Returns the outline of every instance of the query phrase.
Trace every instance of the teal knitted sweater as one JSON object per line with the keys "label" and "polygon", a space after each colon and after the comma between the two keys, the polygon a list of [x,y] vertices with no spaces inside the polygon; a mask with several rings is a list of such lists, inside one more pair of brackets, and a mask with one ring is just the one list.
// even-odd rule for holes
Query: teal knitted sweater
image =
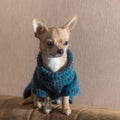
{"label": "teal knitted sweater", "polygon": [[34,73],[32,81],[29,84],[24,91],[23,95],[24,95],[25,99],[26,98],[30,95],[31,91],[38,96],[42,98],[43,98],[49,95],[53,101],[58,99],[62,97],[63,96],[69,96],[69,100],[71,104],[74,96],[80,93],[80,90],[78,80],[76,73],[74,69],[73,62],[73,58],[74,58],[72,53],[69,49],[67,52],[68,56],[68,62],[67,66],[63,71],[57,72],[52,72],[47,69],[43,66],[42,60],[41,53],[38,54],[37,61],[37,66]]}

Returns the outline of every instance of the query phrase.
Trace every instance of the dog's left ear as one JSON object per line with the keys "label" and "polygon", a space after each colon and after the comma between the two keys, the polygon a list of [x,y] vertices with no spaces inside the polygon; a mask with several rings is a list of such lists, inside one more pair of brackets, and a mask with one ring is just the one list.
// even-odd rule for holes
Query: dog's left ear
{"label": "dog's left ear", "polygon": [[74,28],[77,22],[77,16],[74,16],[73,18],[64,25],[64,30],[65,28],[70,36],[71,31],[74,29]]}

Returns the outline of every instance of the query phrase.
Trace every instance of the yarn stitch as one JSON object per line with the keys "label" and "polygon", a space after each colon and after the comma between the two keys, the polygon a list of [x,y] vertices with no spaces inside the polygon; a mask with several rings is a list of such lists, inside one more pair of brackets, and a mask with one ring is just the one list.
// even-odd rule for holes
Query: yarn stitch
{"label": "yarn stitch", "polygon": [[80,90],[77,76],[75,70],[74,71],[73,60],[74,58],[72,53],[69,49],[67,52],[68,56],[68,63],[66,68],[62,71],[56,72],[52,72],[45,68],[43,65],[41,53],[38,54],[37,61],[37,66],[34,73],[32,81],[29,84],[24,91],[23,95],[25,99],[26,98],[29,96],[30,96],[31,91],[38,96],[42,98],[43,98],[49,95],[50,96],[52,100],[56,100],[62,97],[63,96],[69,96],[69,100],[71,104],[73,101],[73,97],[81,92],[80,91]]}

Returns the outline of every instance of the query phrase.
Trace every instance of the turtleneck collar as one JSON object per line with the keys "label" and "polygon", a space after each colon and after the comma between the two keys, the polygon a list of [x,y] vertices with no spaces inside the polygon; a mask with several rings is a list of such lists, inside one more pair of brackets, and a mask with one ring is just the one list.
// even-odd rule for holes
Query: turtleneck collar
{"label": "turtleneck collar", "polygon": [[37,59],[38,68],[40,72],[44,74],[49,74],[47,73],[56,75],[58,74],[59,75],[63,75],[63,73],[71,69],[72,67],[73,69],[73,60],[74,58],[72,53],[71,50],[68,49],[67,53],[68,61],[67,65],[62,71],[56,72],[52,72],[44,67],[42,60],[41,52],[39,52]]}

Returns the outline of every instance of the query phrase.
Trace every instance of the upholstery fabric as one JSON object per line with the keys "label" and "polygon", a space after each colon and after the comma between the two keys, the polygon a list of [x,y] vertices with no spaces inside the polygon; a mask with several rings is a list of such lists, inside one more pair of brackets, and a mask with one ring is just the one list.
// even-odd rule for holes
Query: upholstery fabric
{"label": "upholstery fabric", "polygon": [[61,111],[62,111],[61,108],[57,108],[53,109],[53,111],[48,115],[44,114],[41,110],[34,109],[32,104],[24,105],[22,104],[23,100],[24,99],[20,97],[4,96],[0,96],[0,120],[120,120],[120,111],[114,110],[105,109],[91,108],[87,107],[75,106],[71,105],[72,110],[72,114],[68,116],[64,115]]}

